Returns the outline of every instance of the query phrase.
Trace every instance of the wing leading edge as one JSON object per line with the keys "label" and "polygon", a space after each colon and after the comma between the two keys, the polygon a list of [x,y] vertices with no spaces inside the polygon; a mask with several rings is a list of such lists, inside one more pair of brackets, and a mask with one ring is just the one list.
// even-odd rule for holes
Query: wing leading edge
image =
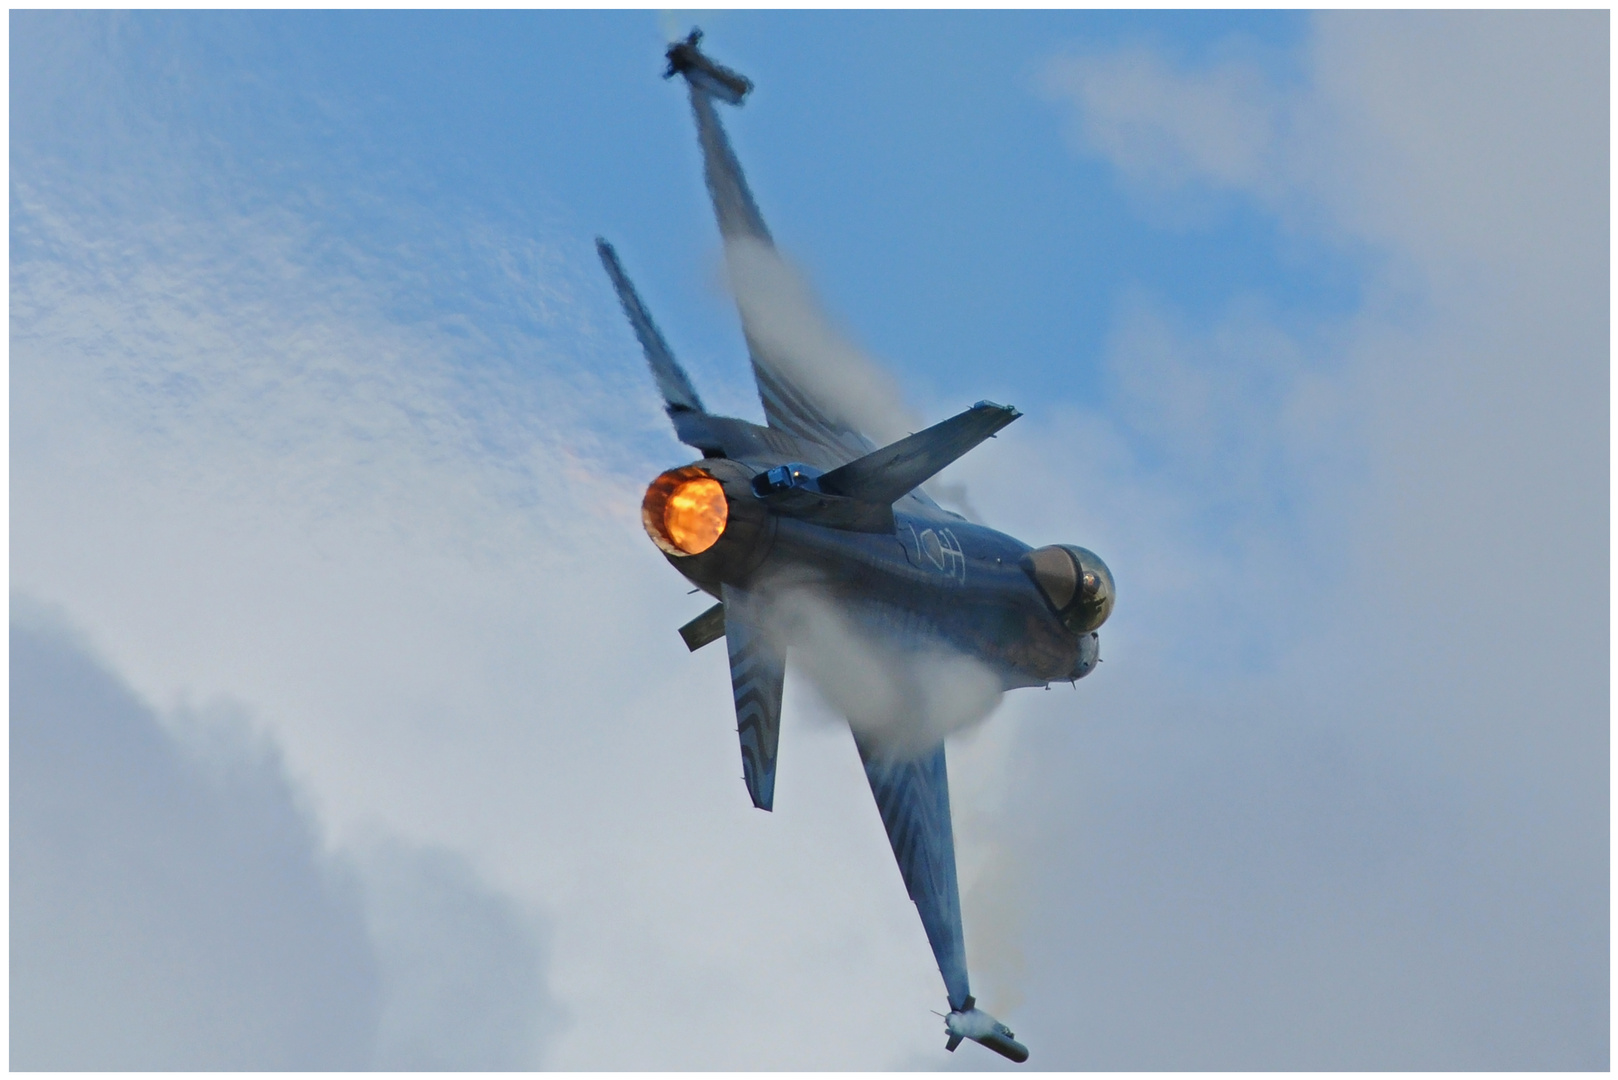
{"label": "wing leading edge", "polygon": [[[728,245],[752,244],[774,253],[775,246],[715,108],[713,92],[708,81],[693,74],[696,69],[684,69],[704,163],[704,174],[723,241]],[[755,332],[743,310],[743,326],[759,395],[769,425],[833,452],[846,462],[877,448],[864,434],[832,418],[785,375],[785,370]]]}
{"label": "wing leading edge", "polygon": [[915,904],[945,985],[951,1011],[945,1019],[946,1049],[953,1052],[963,1039],[970,1039],[1018,1064],[1027,1061],[1029,1053],[1008,1027],[978,1008],[970,992],[963,935],[949,797],[946,752],[943,743],[918,758],[893,762],[875,754],[856,737],[865,771],[910,898]]}

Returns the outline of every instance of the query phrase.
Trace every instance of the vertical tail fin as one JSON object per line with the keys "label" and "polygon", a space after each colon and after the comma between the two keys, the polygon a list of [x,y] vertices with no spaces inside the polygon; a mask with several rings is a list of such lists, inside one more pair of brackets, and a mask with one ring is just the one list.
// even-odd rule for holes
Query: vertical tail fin
{"label": "vertical tail fin", "polygon": [[670,416],[678,412],[706,412],[688,376],[679,365],[621,265],[612,246],[599,236],[596,241],[598,253],[642,348]]}

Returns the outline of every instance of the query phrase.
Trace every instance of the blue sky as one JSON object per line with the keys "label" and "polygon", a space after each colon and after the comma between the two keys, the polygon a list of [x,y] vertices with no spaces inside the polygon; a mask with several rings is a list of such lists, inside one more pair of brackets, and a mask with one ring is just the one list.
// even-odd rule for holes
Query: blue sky
{"label": "blue sky", "polygon": [[[14,13],[11,24],[13,682],[14,1000],[97,1001],[108,1021],[88,1040],[68,1008],[13,1015],[14,1065],[268,1065],[290,1038],[333,1066],[983,1068],[998,1062],[941,1051],[934,972],[843,731],[809,686],[789,678],[777,814],[749,812],[736,772],[722,659],[685,653],[672,629],[700,610],[640,532],[636,509],[646,479],[682,460],[590,244],[607,235],[711,407],[758,418],[682,90],[659,79],[665,34],[701,24],[712,53],[758,83],[746,107],[723,114],[767,220],[838,322],[933,420],[984,397],[1018,405],[1025,418],[949,471],[977,514],[1030,543],[1079,542],[1102,553],[1120,582],[1099,671],[1074,691],[1020,692],[951,750],[969,946],[978,992],[1052,1068],[1604,1068],[1607,1061],[1607,43],[1605,15],[1097,13],[515,13]],[[72,840],[97,820],[174,837],[163,874]],[[139,762],[36,752],[52,729],[141,742]],[[316,1034],[282,989],[311,978],[350,989]],[[223,913],[205,938],[159,916],[178,881]],[[184,834],[163,794],[178,785],[220,825]],[[250,934],[266,895],[311,920]],[[224,847],[259,874],[248,893],[208,855]],[[235,1029],[197,1001],[259,1002]],[[347,966],[309,959],[309,936],[325,934]],[[165,965],[179,947],[243,964]]]}
{"label": "blue sky", "polygon": [[[775,229],[815,277],[833,310],[902,376],[952,398],[976,392],[986,371],[1074,399],[1094,394],[1109,312],[1128,289],[1170,293],[1189,316],[1206,319],[1240,295],[1260,294],[1301,320],[1347,310],[1356,294],[1354,255],[1283,232],[1272,218],[1232,200],[1179,228],[1147,221],[1105,164],[1074,155],[1059,136],[1060,102],[1040,100],[1039,66],[1051,56],[1147,42],[1189,62],[1233,46],[1281,76],[1306,24],[1300,17],[1057,13],[1035,15],[723,12],[705,18],[737,68],[772,72],[731,126]],[[602,231],[619,242],[676,340],[697,357],[735,359],[735,326],[703,274],[712,234],[682,95],[644,74],[646,53],[659,51],[661,18],[647,13],[421,13],[386,16],[351,13],[193,15],[141,18],[119,32],[120,70],[134,96],[161,95],[179,140],[204,129],[220,140],[218,163],[263,178],[263,186],[233,196],[292,202],[341,235],[381,246],[398,240],[390,196],[425,214],[455,215],[471,208],[581,238]],[[30,134],[26,111],[18,118],[22,145]],[[183,79],[172,71],[178,55],[189,60]]]}

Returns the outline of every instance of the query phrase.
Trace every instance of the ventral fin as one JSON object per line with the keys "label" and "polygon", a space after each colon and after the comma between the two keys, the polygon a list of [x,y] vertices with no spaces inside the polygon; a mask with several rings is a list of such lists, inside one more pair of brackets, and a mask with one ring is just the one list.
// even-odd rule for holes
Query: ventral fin
{"label": "ventral fin", "polygon": [[726,622],[723,602],[715,605],[679,628],[679,632],[689,651],[693,652],[726,635]]}

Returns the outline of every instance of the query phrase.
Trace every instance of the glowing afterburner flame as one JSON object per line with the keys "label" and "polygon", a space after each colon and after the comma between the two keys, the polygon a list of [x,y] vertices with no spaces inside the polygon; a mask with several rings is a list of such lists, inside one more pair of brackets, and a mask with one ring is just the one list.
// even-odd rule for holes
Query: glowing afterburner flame
{"label": "glowing afterburner flame", "polygon": [[686,554],[698,554],[711,548],[723,533],[728,519],[728,507],[721,483],[709,477],[698,477],[683,481],[667,496],[663,516],[664,531],[669,541]]}

